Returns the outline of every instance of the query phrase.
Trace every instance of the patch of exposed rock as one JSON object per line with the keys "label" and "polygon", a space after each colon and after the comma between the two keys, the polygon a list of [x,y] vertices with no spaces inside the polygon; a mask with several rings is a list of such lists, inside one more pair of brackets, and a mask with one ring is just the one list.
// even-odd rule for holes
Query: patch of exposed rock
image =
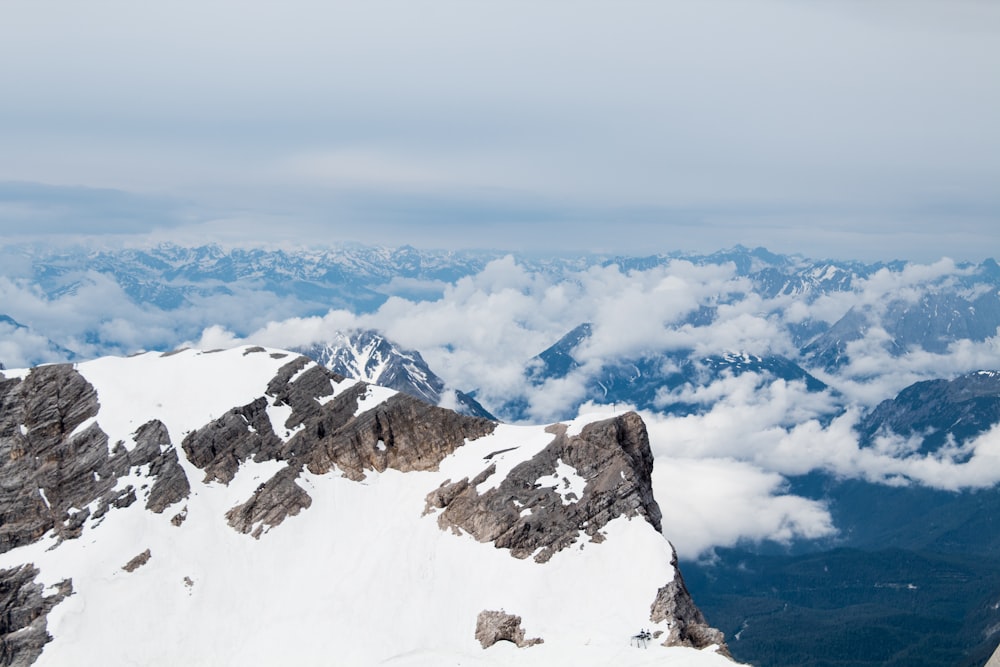
{"label": "patch of exposed rock", "polygon": [[250,533],[258,539],[266,528],[280,524],[287,516],[297,515],[300,510],[310,507],[313,499],[295,481],[301,471],[300,467],[289,466],[282,469],[269,480],[256,489],[253,496],[246,502],[229,510],[226,515],[229,525],[243,533]]}
{"label": "patch of exposed rock", "polygon": [[0,667],[25,667],[33,663],[41,653],[45,644],[53,639],[47,631],[47,615],[55,605],[72,593],[72,583],[66,579],[57,586],[54,594],[46,596],[43,584],[35,581],[39,571],[32,565],[26,564],[16,568],[0,570]]}
{"label": "patch of exposed rock", "polygon": [[132,572],[149,562],[151,557],[151,553],[150,549],[147,549],[136,556],[123,566],[122,569],[127,572]]}
{"label": "patch of exposed rock", "polygon": [[[438,519],[440,527],[466,531],[482,542],[493,542],[497,548],[506,548],[517,558],[532,556],[538,562],[545,562],[556,552],[576,542],[583,534],[596,543],[604,540],[600,530],[610,521],[621,516],[643,518],[660,531],[661,513],[653,495],[650,477],[653,461],[645,426],[638,414],[630,413],[585,426],[579,435],[567,436],[565,426],[552,427],[554,440],[534,457],[519,464],[494,487],[480,494],[476,487],[489,480],[496,472],[495,464],[488,466],[475,478],[445,483],[427,496],[428,509],[441,509]],[[585,484],[579,498],[560,495],[560,484],[541,484],[540,480],[553,477],[561,463],[572,467]]]}
{"label": "patch of exposed rock", "polygon": [[186,497],[190,489],[163,424],[153,419],[134,433],[135,446],[130,450],[119,442],[109,451],[108,438],[95,420],[99,407],[95,389],[69,363],[33,368],[24,379],[0,377],[0,553],[30,543],[52,530],[62,539],[71,539],[79,535],[87,519],[99,519],[111,508],[128,506],[137,500],[137,490],[130,485],[116,490],[119,479],[138,467],[149,466],[149,476],[154,478],[148,491],[146,507],[157,512]]}
{"label": "patch of exposed rock", "polygon": [[[284,427],[297,431],[284,447],[282,454],[288,458],[299,458],[312,473],[323,474],[336,467],[351,479],[363,479],[365,470],[383,471],[390,468],[405,472],[413,470],[435,470],[442,460],[465,442],[492,433],[496,425],[490,420],[462,415],[429,404],[406,394],[398,394],[366,410],[368,385],[359,382],[322,404],[319,399],[333,394],[331,383],[341,383],[344,378],[317,365],[300,372],[311,361],[302,356],[286,365],[268,387],[268,394],[293,409]],[[293,383],[287,379],[297,373]]]}
{"label": "patch of exposed rock", "polygon": [[[383,471],[389,468],[403,471],[436,469],[442,460],[467,440],[491,434],[496,424],[486,419],[465,416],[433,406],[407,395],[398,394],[365,410],[369,389],[363,382],[336,388],[345,379],[303,357],[296,357],[283,366],[269,383],[265,396],[246,405],[234,408],[221,417],[189,434],[181,444],[190,461],[206,472],[205,481],[230,482],[244,461],[286,461],[288,465],[256,490],[253,497],[227,512],[227,521],[238,530],[259,537],[263,530],[310,506],[311,498],[295,481],[304,467],[316,475],[338,469],[351,480],[363,480],[367,471]],[[269,401],[275,406],[291,407],[291,414],[276,434],[266,410]]]}
{"label": "patch of exposed rock", "polygon": [[665,646],[688,646],[700,649],[717,644],[719,653],[731,658],[724,634],[718,629],[709,626],[700,609],[696,606],[687,589],[680,571],[675,553],[672,563],[675,571],[674,580],[660,588],[651,607],[650,620],[654,623],[667,622],[669,629],[666,639],[661,643]]}
{"label": "patch of exposed rock", "polygon": [[233,408],[221,417],[185,437],[182,447],[189,461],[206,472],[204,482],[218,481],[227,484],[232,481],[241,464],[252,457],[258,461],[275,459],[283,442],[274,433],[267,411],[267,398],[261,397],[246,405]]}
{"label": "patch of exposed rock", "polygon": [[520,616],[506,613],[502,611],[496,611],[484,610],[478,615],[475,633],[476,638],[484,650],[500,641],[510,641],[521,649],[545,642],[542,638],[525,639],[525,630],[521,627],[522,620]]}

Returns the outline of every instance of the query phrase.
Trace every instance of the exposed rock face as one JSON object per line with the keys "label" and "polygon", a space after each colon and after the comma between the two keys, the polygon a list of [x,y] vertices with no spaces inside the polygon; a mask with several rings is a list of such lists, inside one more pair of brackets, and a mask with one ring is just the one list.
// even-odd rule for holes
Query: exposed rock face
{"label": "exposed rock face", "polygon": [[405,472],[413,470],[435,470],[442,460],[468,439],[475,439],[491,433],[496,423],[486,419],[466,416],[432,406],[405,394],[397,394],[368,410],[358,413],[364,406],[369,385],[358,383],[321,405],[318,399],[332,395],[331,382],[341,382],[344,378],[315,365],[289,383],[288,379],[309,361],[300,357],[287,365],[269,385],[268,392],[277,402],[289,404],[294,410],[285,427],[299,430],[282,449],[281,455],[286,458],[299,458],[313,473],[322,474],[336,467],[351,479],[363,479],[365,470],[383,471],[390,468]]}
{"label": "exposed rock face", "polygon": [[[109,451],[108,437],[93,420],[99,411],[95,389],[69,364],[35,367],[23,380],[0,378],[0,553],[34,541],[52,529],[63,539],[77,537],[85,520],[101,518],[112,507],[125,507],[136,501],[136,489],[130,485],[116,491],[119,479],[135,468],[147,465],[154,480],[148,492],[147,507],[157,513],[188,495],[190,488],[163,424],[153,419],[134,433],[135,445],[130,451],[120,442]],[[88,506],[97,503],[92,518]]]}
{"label": "exposed rock face", "polygon": [[680,571],[677,567],[676,554],[672,563],[675,569],[675,579],[659,589],[651,607],[650,620],[654,623],[668,622],[669,632],[662,644],[666,646],[688,646],[700,649],[717,644],[719,653],[730,656],[723,632],[708,625],[702,613],[695,604],[687,589]]}
{"label": "exposed rock face", "polygon": [[[137,429],[132,450],[119,442],[109,451],[108,437],[94,421],[99,407],[95,389],[69,364],[35,367],[23,380],[0,377],[0,553],[36,541],[51,530],[61,539],[78,538],[86,521],[100,521],[111,509],[131,506],[142,491],[129,484],[119,489],[119,480],[137,468],[148,466],[146,508],[158,513],[189,495],[190,487],[164,425],[155,419]],[[0,574],[0,595],[3,599],[0,665],[28,665],[36,659],[48,637],[45,615],[72,590],[71,581],[65,581],[58,594],[42,597],[42,585],[31,583],[38,571],[27,565]]]}
{"label": "exposed rock face", "polygon": [[[578,436],[568,436],[564,425],[549,427],[555,436],[552,442],[534,457],[514,467],[498,485],[480,494],[476,487],[489,481],[497,469],[491,464],[476,477],[442,485],[427,496],[427,509],[443,509],[437,519],[442,529],[464,530],[481,541],[490,541],[521,559],[534,555],[535,562],[546,562],[558,551],[580,540],[581,533],[596,542],[603,540],[601,528],[616,517],[641,517],[660,531],[661,512],[653,496],[651,478],[653,459],[644,422],[633,412],[585,426]],[[651,608],[650,620],[654,623],[668,622],[669,632],[663,644],[701,648],[715,644],[723,654],[728,655],[723,633],[709,626],[691,598],[678,568],[675,554],[673,561],[675,579],[659,589]],[[573,468],[583,486],[579,495],[568,491],[569,479],[558,480],[561,465]],[[506,628],[511,621],[496,622]]]}
{"label": "exposed rock face", "polygon": [[308,508],[312,503],[312,499],[295,481],[301,471],[301,467],[287,466],[255,490],[253,497],[246,502],[233,508],[227,512],[226,517],[230,526],[243,533],[250,533],[256,538],[260,537],[266,527],[278,525],[288,516],[297,515],[300,510]]}
{"label": "exposed rock face", "polygon": [[506,612],[484,610],[478,615],[475,634],[476,638],[484,649],[489,647],[500,641],[510,641],[520,648],[536,645],[545,642],[542,638],[525,639],[525,632],[521,625],[522,620],[520,616],[504,613]]}
{"label": "exposed rock face", "polygon": [[72,584],[67,580],[60,582],[54,595],[45,596],[43,584],[34,581],[39,572],[34,566],[26,564],[19,567],[0,571],[0,666],[25,667],[33,663],[41,653],[44,645],[52,639],[47,630],[46,616],[52,608],[72,592]]}
{"label": "exposed rock face", "polygon": [[241,463],[252,457],[259,461],[274,458],[283,443],[275,434],[266,411],[267,401],[263,396],[244,406],[234,408],[218,419],[186,437],[182,443],[182,447],[189,461],[206,472],[204,482],[218,481],[227,484],[232,480]]}
{"label": "exposed rock face", "polygon": [[151,549],[147,549],[136,556],[123,566],[122,569],[127,572],[132,572],[148,562],[151,557]]}
{"label": "exposed rock face", "polygon": [[[382,472],[388,468],[404,471],[436,469],[442,460],[465,442],[492,432],[496,424],[486,419],[465,416],[426,404],[408,395],[398,394],[362,412],[369,388],[364,382],[333,390],[346,379],[299,356],[281,368],[267,388],[267,396],[231,410],[217,420],[189,434],[181,445],[190,461],[206,471],[205,481],[230,482],[243,462],[275,460],[289,464],[256,490],[253,497],[228,511],[226,518],[235,529],[259,537],[266,529],[312,505],[309,495],[295,482],[304,467],[314,474],[324,474],[336,468],[353,481],[364,479],[366,470]],[[287,441],[276,435],[266,411],[269,399],[276,406],[289,406],[291,414],[283,425]]]}
{"label": "exposed rock face", "polygon": [[[496,469],[491,465],[471,481],[467,478],[440,487],[427,496],[428,508],[444,509],[437,519],[442,528],[462,529],[482,541],[491,541],[499,548],[508,548],[515,557],[524,558],[533,555],[536,562],[545,562],[556,552],[576,542],[582,532],[593,541],[602,541],[601,528],[618,516],[641,517],[660,531],[661,512],[653,496],[650,478],[653,462],[645,426],[638,414],[628,413],[612,419],[587,425],[578,436],[566,436],[566,426],[552,427],[554,441],[534,457],[518,465],[495,487],[480,494],[475,487],[489,481]],[[562,494],[570,480],[557,475],[560,464],[571,467],[584,485],[578,494]],[[555,484],[541,482],[547,479],[555,479]]]}

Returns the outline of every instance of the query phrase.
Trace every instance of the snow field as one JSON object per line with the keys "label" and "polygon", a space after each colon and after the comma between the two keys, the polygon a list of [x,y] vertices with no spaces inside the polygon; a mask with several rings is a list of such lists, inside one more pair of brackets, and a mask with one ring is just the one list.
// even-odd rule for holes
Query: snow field
{"label": "snow field", "polygon": [[[186,433],[259,396],[277,370],[291,359],[237,349],[218,353],[182,352],[168,357],[152,353],[129,359],[106,358],[78,365],[80,372],[97,387],[101,410],[97,420],[111,440],[132,443],[132,432],[153,417],[165,423],[193,488],[190,497],[157,515],[145,510],[141,486],[150,482],[139,469],[119,484],[133,484],[140,500],[127,508],[111,509],[100,522],[88,521],[80,538],[56,545],[52,536],[0,556],[0,568],[33,561],[48,587],[71,577],[74,593],[49,613],[49,632],[56,638],[45,647],[37,665],[431,665],[454,664],[501,665],[732,665],[710,650],[629,646],[629,638],[643,628],[658,630],[647,619],[657,589],[673,579],[670,544],[644,520],[620,518],[605,526],[606,541],[592,544],[585,537],[544,564],[513,558],[509,552],[439,528],[435,513],[424,514],[426,495],[445,481],[473,477],[494,462],[498,471],[480,486],[496,484],[515,466],[541,450],[554,437],[542,427],[499,426],[493,435],[468,443],[442,462],[439,472],[370,472],[362,482],[352,482],[335,471],[321,477],[305,472],[298,482],[314,500],[311,506],[255,539],[227,526],[224,514],[285,465],[279,462],[245,462],[230,485],[202,483],[204,474],[185,459],[179,444]],[[502,610],[522,616],[526,638],[541,637],[546,643],[520,650],[505,642],[484,651],[474,637],[476,618],[482,610]],[[148,548],[152,558],[130,574],[121,567]],[[374,389],[360,407],[370,409],[392,394]],[[186,517],[178,527],[169,519],[183,511]],[[276,434],[284,435],[283,423],[273,423]],[[513,448],[486,461],[487,454]],[[283,413],[269,410],[272,421]]]}

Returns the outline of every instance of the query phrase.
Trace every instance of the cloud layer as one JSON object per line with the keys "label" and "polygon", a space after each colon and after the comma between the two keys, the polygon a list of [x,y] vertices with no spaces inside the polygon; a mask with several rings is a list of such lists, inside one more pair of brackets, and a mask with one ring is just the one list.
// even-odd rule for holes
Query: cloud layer
{"label": "cloud layer", "polygon": [[[607,361],[661,356],[688,350],[697,357],[728,352],[798,356],[789,326],[809,321],[833,323],[854,307],[882,313],[893,299],[916,304],[925,294],[957,289],[970,271],[947,260],[897,271],[880,270],[856,281],[851,290],[810,299],[800,295],[763,298],[732,264],[700,265],[677,259],[642,270],[625,271],[615,264],[564,271],[533,270],[511,255],[491,262],[482,271],[450,283],[433,283],[435,296],[416,300],[392,295],[379,309],[363,315],[340,309],[314,316],[297,316],[304,304],[247,286],[231,285],[227,292],[192,298],[188,304],[169,312],[131,301],[112,277],[91,271],[72,276],[64,293],[47,296],[24,276],[29,270],[12,255],[8,266],[15,277],[0,277],[0,300],[7,314],[24,327],[4,321],[0,358],[11,368],[31,359],[59,357],[61,346],[83,356],[189,344],[212,350],[244,342],[287,348],[328,341],[339,331],[374,328],[404,347],[418,350],[452,390],[475,390],[477,399],[491,411],[516,399],[523,402],[529,420],[543,422],[575,416],[572,411],[608,413],[629,408],[591,404],[588,389]],[[1000,366],[1000,337],[955,341],[938,353],[914,349],[901,356],[892,352],[885,331],[873,326],[867,336],[849,345],[852,361],[836,371],[810,369],[831,387],[825,391],[810,391],[805,384],[751,372],[660,390],[660,401],[699,406],[687,417],[644,412],[657,462],[657,494],[682,556],[695,557],[713,546],[763,539],[782,541],[830,536],[836,532],[825,506],[787,492],[787,479],[815,471],[884,484],[918,484],[946,490],[985,488],[1000,482],[1000,431],[990,431],[962,447],[946,447],[932,454],[918,454],[913,443],[884,438],[862,449],[854,428],[863,413],[915,381]],[[527,361],[584,321],[592,324],[592,335],[572,351],[580,365],[566,376],[530,383],[524,373]],[[689,318],[707,307],[715,318]]]}

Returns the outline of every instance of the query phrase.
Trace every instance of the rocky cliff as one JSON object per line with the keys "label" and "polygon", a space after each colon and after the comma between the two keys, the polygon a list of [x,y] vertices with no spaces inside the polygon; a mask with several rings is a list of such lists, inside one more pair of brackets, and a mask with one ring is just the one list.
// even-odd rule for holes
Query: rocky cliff
{"label": "rocky cliff", "polygon": [[[606,538],[602,529],[617,517],[639,518],[660,532],[661,511],[653,495],[651,480],[653,461],[646,428],[638,414],[631,412],[610,419],[586,424],[578,434],[569,434],[567,426],[559,423],[546,429],[553,437],[551,442],[537,453],[515,465],[499,480],[496,464],[490,462],[476,477],[446,482],[427,495],[427,511],[439,510],[438,523],[444,529],[469,533],[482,542],[492,542],[497,548],[509,550],[512,556],[545,563],[559,551],[581,542],[600,543]],[[704,647],[716,644],[721,652],[728,653],[721,631],[709,627],[687,591],[674,557],[675,577],[657,591],[648,620],[667,628],[662,644]],[[503,452],[486,456],[489,460]]]}

